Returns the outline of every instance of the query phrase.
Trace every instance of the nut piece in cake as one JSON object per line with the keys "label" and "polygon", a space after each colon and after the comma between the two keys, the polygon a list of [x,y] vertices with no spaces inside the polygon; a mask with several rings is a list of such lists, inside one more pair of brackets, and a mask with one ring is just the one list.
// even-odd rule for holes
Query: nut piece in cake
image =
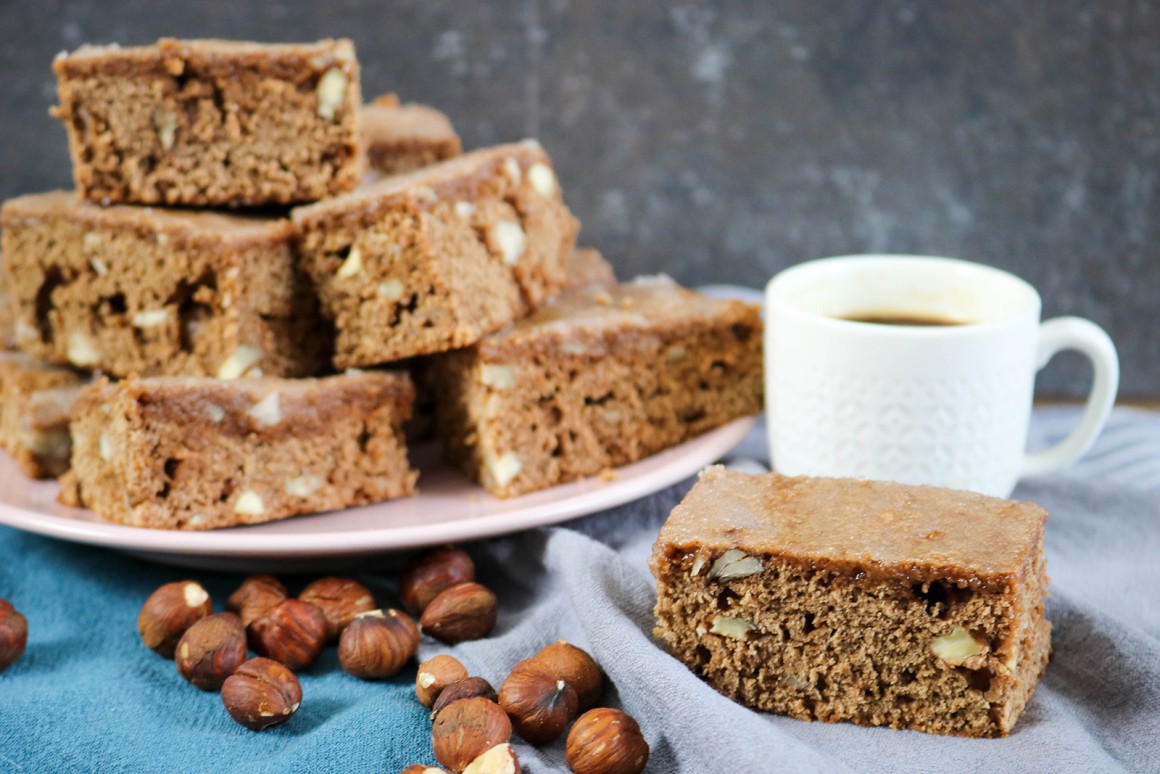
{"label": "nut piece in cake", "polygon": [[[203,529],[265,522],[299,514],[335,510],[413,494],[417,475],[408,464],[402,427],[411,410],[414,389],[406,375],[386,372],[353,372],[327,378],[294,380],[267,378],[229,381],[187,377],[129,379],[113,384],[103,380],[85,389],[79,397],[71,426],[75,441],[72,468],[66,478],[83,503],[105,519],[132,526],[167,529]],[[266,409],[255,412],[255,407],[268,405],[272,394],[278,394],[278,420]]]}
{"label": "nut piece in cake", "polygon": [[658,589],[656,634],[679,659],[721,693],[749,706],[807,720],[844,721],[974,737],[1006,736],[1022,712],[1048,661],[1051,628],[1044,615],[1046,584],[1043,536],[1046,514],[1039,506],[959,491],[882,482],[743,474],[711,466],[670,516],[657,538],[651,561]]}
{"label": "nut piece in cake", "polygon": [[415,103],[401,104],[395,94],[386,94],[376,98],[362,107],[360,131],[365,149],[368,168],[374,172],[386,175],[404,173],[461,155],[461,141],[447,116],[435,108]]}
{"label": "nut piece in cake", "polygon": [[537,143],[529,141],[483,149],[402,175],[389,176],[354,193],[293,210],[300,261],[316,286],[324,314],[336,327],[334,362],[338,368],[372,365],[466,346],[519,318],[563,288],[578,224],[563,202],[558,185],[546,193],[536,188],[525,172],[537,164],[550,168],[550,159]]}
{"label": "nut piece in cake", "polygon": [[350,40],[324,40],[316,43],[272,45],[235,41],[161,39],[155,45],[129,48],[85,46],[54,61],[60,104],[55,113],[67,130],[76,186],[82,195],[94,201],[203,206],[269,205],[313,201],[354,189],[360,179],[363,163],[358,132],[360,96],[358,63]]}
{"label": "nut piece in cake", "polygon": [[762,410],[762,324],[755,305],[710,298],[680,287],[665,278],[646,278],[609,289],[590,288],[565,292],[528,317],[468,348],[436,358],[429,382],[438,388],[440,434],[451,459],[494,496],[506,498],[586,477],[644,458],[734,419]]}
{"label": "nut piece in cake", "polygon": [[24,196],[7,201],[0,210],[8,289],[20,331],[18,347],[40,360],[99,370],[118,376],[171,374],[236,378],[243,375],[306,376],[328,357],[329,334],[323,329],[309,280],[294,268],[291,226],[285,219],[117,205],[99,206],[64,191]]}

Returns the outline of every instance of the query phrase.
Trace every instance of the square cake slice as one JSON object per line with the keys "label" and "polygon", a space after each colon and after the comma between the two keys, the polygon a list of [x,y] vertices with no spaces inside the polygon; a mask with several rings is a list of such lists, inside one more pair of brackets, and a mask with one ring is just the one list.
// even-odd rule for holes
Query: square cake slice
{"label": "square cake slice", "polygon": [[606,290],[599,287],[567,292],[511,327],[483,339],[477,345],[441,356],[435,363],[440,434],[453,461],[494,496],[510,497],[593,475],[641,459],[739,417],[760,412],[762,397],[762,326],[757,307],[737,301],[713,299],[678,286],[666,278],[647,278]]}
{"label": "square cake slice", "polygon": [[461,155],[461,141],[448,117],[436,108],[414,103],[400,104],[398,97],[392,93],[378,97],[361,108],[361,132],[369,170],[387,175],[407,172]]}
{"label": "square cake slice", "polygon": [[30,478],[42,479],[60,476],[68,469],[71,450],[69,423],[73,403],[87,379],[74,370],[41,362],[20,353],[0,352],[0,446],[14,458],[23,473]]}
{"label": "square cake slice", "polygon": [[54,61],[60,105],[54,113],[66,126],[77,189],[93,201],[201,206],[286,204],[313,201],[356,188],[364,167],[357,122],[361,102],[358,63],[350,40],[325,40],[314,43],[273,45],[234,41],[161,39],[155,45],[129,48],[85,46]]}
{"label": "square cake slice", "polygon": [[742,474],[711,466],[670,516],[657,539],[650,562],[658,590],[656,634],[681,661],[721,693],[749,706],[807,720],[842,721],[973,737],[1005,736],[1012,730],[1046,666],[1050,651],[1050,625],[1045,616],[1046,577],[1043,538],[1046,514],[1039,506],[954,490],[871,481]]}
{"label": "square cake slice", "polygon": [[382,372],[355,372],[319,379],[245,379],[228,382],[207,378],[157,377],[110,383],[103,380],[81,392],[72,421],[74,448],[72,468],[65,481],[64,501],[87,506],[104,519],[136,527],[196,530],[266,522],[290,516],[339,509],[414,494],[417,474],[408,464],[402,426],[409,417],[415,391],[404,374]]}
{"label": "square cake slice", "polygon": [[537,143],[531,141],[480,150],[406,174],[391,176],[348,195],[293,210],[293,219],[299,231],[299,258],[314,282],[325,314],[336,328],[334,363],[338,368],[379,364],[466,346],[521,317],[563,288],[578,225],[564,204],[549,158]]}
{"label": "square cake slice", "polygon": [[296,376],[312,374],[328,357],[329,333],[319,327],[321,321],[309,279],[298,272],[292,251],[292,228],[286,219],[119,205],[100,206],[64,191],[17,197],[0,208],[8,292],[14,309],[17,346],[37,358],[121,376],[167,374],[237,377],[254,368],[269,375]]}

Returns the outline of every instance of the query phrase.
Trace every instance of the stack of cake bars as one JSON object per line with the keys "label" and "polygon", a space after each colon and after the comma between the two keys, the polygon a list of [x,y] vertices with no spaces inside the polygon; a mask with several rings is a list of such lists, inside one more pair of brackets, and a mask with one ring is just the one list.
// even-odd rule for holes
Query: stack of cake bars
{"label": "stack of cake bars", "polygon": [[86,47],[55,60],[60,105],[54,111],[67,130],[76,189],[17,197],[3,204],[2,340],[12,352],[0,358],[0,441],[30,477],[62,477],[62,499],[119,523],[153,528],[202,529],[261,522],[413,494],[418,474],[408,462],[407,446],[438,431],[449,458],[495,497],[515,496],[624,465],[761,408],[761,322],[754,306],[709,299],[658,277],[618,285],[611,268],[596,251],[576,248],[577,221],[566,207],[552,160],[535,140],[462,152],[452,124],[440,111],[385,96],[362,105],[358,62],[350,40],[284,45],[165,39],[144,48]]}

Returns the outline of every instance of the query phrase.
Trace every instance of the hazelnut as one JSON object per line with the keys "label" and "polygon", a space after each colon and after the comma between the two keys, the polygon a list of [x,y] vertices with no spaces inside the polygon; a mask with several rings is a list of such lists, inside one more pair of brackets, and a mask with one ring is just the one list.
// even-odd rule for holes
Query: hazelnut
{"label": "hazelnut", "polygon": [[436,656],[420,664],[416,677],[416,695],[422,705],[430,708],[434,703],[443,689],[452,683],[467,678],[469,674],[465,666],[453,657],[445,654]]}
{"label": "hazelnut", "polygon": [[551,676],[562,678],[576,691],[579,701],[579,709],[584,710],[594,707],[600,699],[603,692],[603,674],[597,662],[585,651],[562,640],[544,647],[532,660],[537,669]]}
{"label": "hazelnut", "polygon": [[621,711],[608,708],[598,708],[589,711],[579,717],[568,734],[565,753],[569,768],[577,774],[637,774],[643,770],[649,756],[649,748],[635,720]]}
{"label": "hazelnut", "polygon": [[292,671],[283,665],[270,659],[259,657],[244,662],[222,685],[221,695],[224,706],[234,720],[245,727],[257,731],[286,722],[298,710],[302,697],[300,683]]}
{"label": "hazelnut", "polygon": [[164,584],[151,594],[142,607],[138,617],[138,629],[143,641],[147,647],[165,657],[172,658],[178,641],[192,624],[210,614],[213,605],[208,593],[199,583],[189,580]]}
{"label": "hazelnut", "polygon": [[246,634],[240,618],[234,613],[226,612],[207,616],[194,623],[183,635],[176,648],[175,662],[179,674],[197,688],[207,691],[215,691],[221,688],[222,683],[247,659]]}
{"label": "hazelnut", "polygon": [[432,706],[431,718],[434,719],[442,709],[457,701],[469,698],[482,697],[494,702],[498,700],[497,692],[488,681],[478,676],[473,676],[451,683],[442,690]]}
{"label": "hazelnut", "polygon": [[505,712],[495,703],[480,696],[459,700],[447,706],[435,719],[432,731],[432,744],[436,760],[453,771],[461,772],[478,757],[497,745],[507,742],[511,735],[511,724]]}
{"label": "hazelnut", "polygon": [[405,614],[392,609],[389,610],[372,610],[361,614],[354,618],[342,633],[338,648],[338,655],[341,666],[347,673],[365,680],[383,679],[398,673],[417,651],[420,637],[417,625]]}
{"label": "hazelnut", "polygon": [[402,770],[399,774],[447,774],[444,769],[436,767],[428,766],[421,764],[411,764]]}
{"label": "hazelnut", "polygon": [[406,610],[413,615],[420,615],[430,602],[442,591],[458,584],[475,581],[475,566],[469,555],[463,550],[452,547],[443,547],[428,551],[411,560],[404,568],[400,581],[400,597]]}
{"label": "hazelnut", "polygon": [[0,598],[0,671],[7,669],[24,653],[27,642],[27,619],[20,613],[6,600]]}
{"label": "hazelnut", "polygon": [[513,748],[510,743],[503,743],[492,748],[480,755],[468,765],[462,774],[521,774],[521,768]]}
{"label": "hazelnut", "polygon": [[324,577],[309,584],[299,595],[299,600],[313,604],[322,609],[327,621],[327,636],[329,640],[336,640],[347,626],[356,616],[377,609],[373,594],[362,584],[350,579],[333,577]]}
{"label": "hazelnut", "polygon": [[469,640],[479,639],[488,635],[494,627],[497,616],[497,601],[493,592],[478,583],[463,583],[444,590],[433,599],[423,612],[419,623],[423,632],[445,643],[453,644]]}
{"label": "hazelnut", "polygon": [[254,620],[263,616],[276,605],[288,597],[287,589],[275,578],[269,575],[251,575],[245,579],[239,588],[227,599],[227,610],[237,613],[241,618],[243,625],[248,627]]}
{"label": "hazelnut", "polygon": [[508,715],[516,732],[524,739],[534,745],[546,744],[558,738],[576,716],[578,709],[577,692],[562,678],[528,668],[512,671],[499,690],[499,703]]}
{"label": "hazelnut", "polygon": [[281,663],[295,671],[309,667],[320,655],[326,640],[327,625],[325,616],[319,608],[312,604],[293,599],[287,599],[275,606],[265,615],[255,620],[247,629],[250,645],[256,652]]}

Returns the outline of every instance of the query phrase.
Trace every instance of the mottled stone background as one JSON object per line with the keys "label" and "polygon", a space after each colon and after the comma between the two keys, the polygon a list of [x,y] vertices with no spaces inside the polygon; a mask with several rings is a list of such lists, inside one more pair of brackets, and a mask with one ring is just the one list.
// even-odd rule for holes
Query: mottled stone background
{"label": "mottled stone background", "polygon": [[[861,0],[738,0],[717,3],[550,0],[479,2],[296,0],[284,3],[0,0],[0,196],[69,185],[64,131],[45,112],[55,99],[50,63],[55,52],[87,42],[141,44],[163,35],[227,37],[274,41],[349,35],[358,45],[367,96],[388,90],[439,106],[452,115],[468,146],[538,136],[556,160],[569,202],[583,222],[582,239],[602,249],[624,275],[665,271],[687,284],[730,282],[759,286],[778,269],[804,259],[851,252],[916,252],[966,257],[1014,270],[1041,289],[1047,315],[1079,314],[1104,325],[1121,349],[1124,396],[1160,398],[1160,124],[1160,6],[1147,0],[914,2]],[[1041,378],[1041,394],[1080,395],[1091,375],[1078,355],[1054,361]]]}

